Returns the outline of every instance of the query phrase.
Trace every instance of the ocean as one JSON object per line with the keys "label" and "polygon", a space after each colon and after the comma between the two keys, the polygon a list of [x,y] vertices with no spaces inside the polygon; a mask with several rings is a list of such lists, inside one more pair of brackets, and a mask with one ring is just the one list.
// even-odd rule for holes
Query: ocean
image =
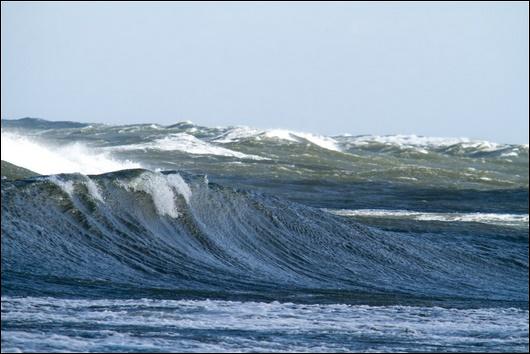
{"label": "ocean", "polygon": [[26,119],[2,120],[1,159],[28,170],[19,170],[2,163],[1,265],[2,352],[39,351],[142,352],[397,352],[483,351],[529,352],[528,276],[528,145],[505,144],[462,138],[443,138],[408,135],[327,136],[276,129],[265,130],[247,127],[206,127],[187,122],[166,126],[154,124],[112,125]]}

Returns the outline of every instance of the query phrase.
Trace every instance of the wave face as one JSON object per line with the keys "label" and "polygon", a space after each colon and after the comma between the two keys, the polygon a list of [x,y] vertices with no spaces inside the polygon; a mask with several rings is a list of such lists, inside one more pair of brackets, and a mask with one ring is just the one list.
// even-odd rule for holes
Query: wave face
{"label": "wave face", "polygon": [[463,235],[441,237],[437,235],[390,232],[367,227],[351,220],[283,199],[255,193],[239,191],[209,183],[203,177],[138,170],[130,170],[96,176],[62,175],[2,183],[2,270],[4,294],[18,294],[21,277],[45,279],[34,291],[65,291],[75,283],[98,287],[108,283],[110,288],[124,286],[133,288],[190,291],[249,293],[264,297],[274,289],[292,296],[338,292],[367,293],[396,298],[409,296],[469,300],[528,301],[528,249],[522,246],[529,241],[524,231],[516,235],[467,240]]}

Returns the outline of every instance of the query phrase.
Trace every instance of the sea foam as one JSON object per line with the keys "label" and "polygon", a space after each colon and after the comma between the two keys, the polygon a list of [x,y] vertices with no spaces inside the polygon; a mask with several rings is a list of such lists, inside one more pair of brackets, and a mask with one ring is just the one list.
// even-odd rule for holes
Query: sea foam
{"label": "sea foam", "polygon": [[233,157],[241,159],[263,160],[267,159],[260,156],[247,154],[214,145],[199,139],[187,133],[176,133],[147,143],[139,144],[117,146],[111,148],[114,150],[133,150],[150,149],[164,151],[182,151],[190,154],[207,155],[213,155]]}
{"label": "sea foam", "polygon": [[91,150],[86,146],[80,143],[76,143],[60,146],[54,146],[32,138],[14,133],[1,131],[1,159],[42,174],[72,173],[95,174],[131,168],[138,168],[142,166],[138,163],[129,161],[121,161],[114,158],[107,152],[99,152]]}
{"label": "sea foam", "polygon": [[161,217],[166,215],[173,218],[177,218],[179,214],[175,199],[174,190],[184,198],[187,203],[189,203],[192,193],[190,188],[179,174],[165,175],[158,172],[144,172],[139,176],[128,182],[121,181],[119,184],[127,190],[140,191],[147,193],[151,196],[157,212]]}
{"label": "sea foam", "polygon": [[213,140],[219,143],[228,143],[237,142],[241,140],[251,138],[256,140],[271,139],[282,140],[292,142],[300,142],[307,141],[324,149],[336,151],[341,151],[338,143],[334,138],[330,137],[301,132],[297,132],[283,129],[276,129],[260,130],[242,126],[230,128],[225,132]]}
{"label": "sea foam", "polygon": [[508,226],[525,225],[528,227],[529,218],[528,214],[485,213],[476,212],[474,213],[447,213],[425,212],[406,210],[369,209],[356,209],[358,210],[342,209],[335,210],[329,209],[324,209],[327,211],[337,215],[346,216],[374,217],[391,218],[399,218],[423,221],[463,222],[473,222],[489,224],[504,225]]}

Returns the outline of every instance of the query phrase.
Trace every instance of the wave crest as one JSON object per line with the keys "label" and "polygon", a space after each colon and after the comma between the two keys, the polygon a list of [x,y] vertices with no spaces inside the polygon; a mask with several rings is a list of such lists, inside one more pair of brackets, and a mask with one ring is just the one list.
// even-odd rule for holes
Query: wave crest
{"label": "wave crest", "polygon": [[26,168],[41,174],[73,173],[77,172],[87,174],[94,174],[114,171],[132,168],[140,168],[142,164],[128,160],[123,161],[113,158],[109,153],[102,151],[96,151],[79,142],[71,143],[64,145],[52,145],[48,143],[41,142],[35,138],[31,138],[11,132],[1,132],[1,159]]}

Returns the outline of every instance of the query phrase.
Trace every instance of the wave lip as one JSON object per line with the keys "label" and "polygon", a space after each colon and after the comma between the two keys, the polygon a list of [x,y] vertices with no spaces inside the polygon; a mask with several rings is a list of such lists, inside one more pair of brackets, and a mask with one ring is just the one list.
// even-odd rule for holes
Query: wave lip
{"label": "wave lip", "polygon": [[170,174],[165,176],[157,172],[153,173],[149,172],[141,173],[138,177],[126,182],[119,181],[119,184],[129,191],[145,192],[151,195],[158,214],[162,216],[167,215],[176,219],[179,215],[178,210],[175,204],[175,196],[173,191],[176,190],[189,204],[192,193],[189,187],[179,174]]}

